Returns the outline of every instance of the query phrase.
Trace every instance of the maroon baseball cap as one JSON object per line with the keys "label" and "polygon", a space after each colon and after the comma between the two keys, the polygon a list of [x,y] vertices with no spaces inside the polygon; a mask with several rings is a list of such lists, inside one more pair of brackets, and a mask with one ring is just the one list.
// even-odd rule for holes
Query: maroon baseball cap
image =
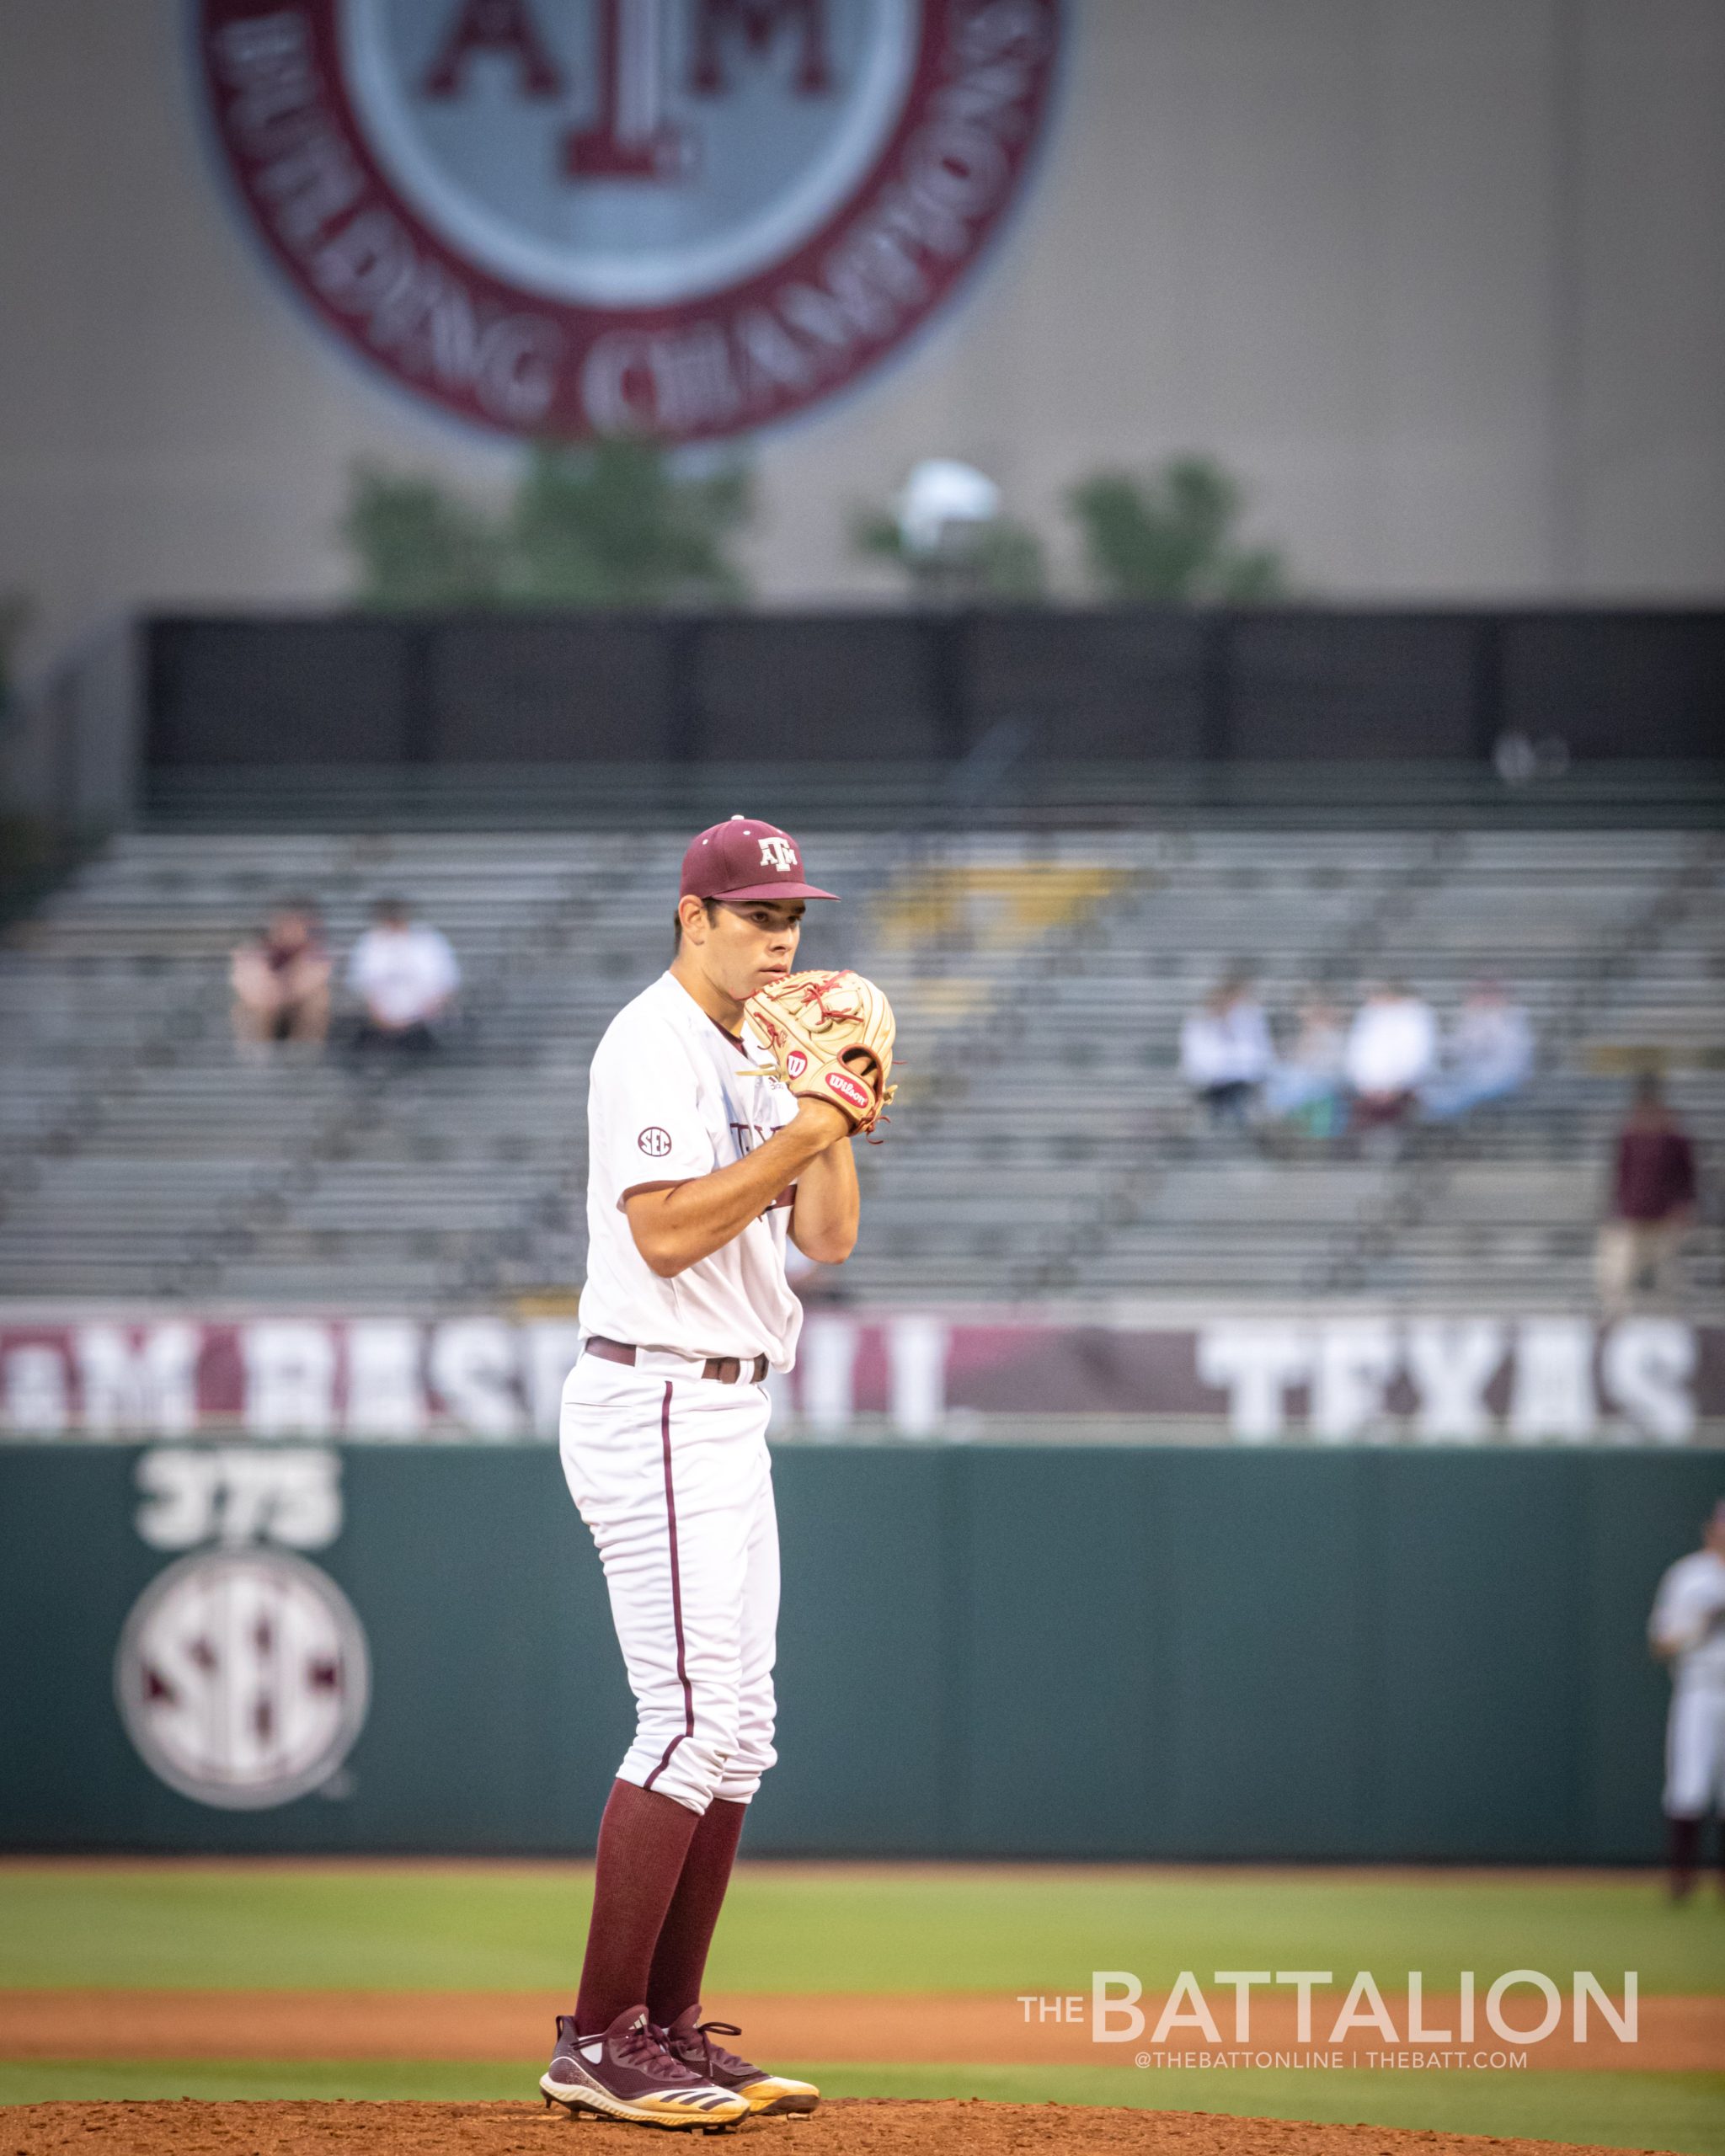
{"label": "maroon baseball cap", "polygon": [[834,899],[838,895],[804,882],[800,850],[790,835],[768,822],[735,816],[707,829],[692,841],[683,858],[680,896],[735,901],[755,899]]}

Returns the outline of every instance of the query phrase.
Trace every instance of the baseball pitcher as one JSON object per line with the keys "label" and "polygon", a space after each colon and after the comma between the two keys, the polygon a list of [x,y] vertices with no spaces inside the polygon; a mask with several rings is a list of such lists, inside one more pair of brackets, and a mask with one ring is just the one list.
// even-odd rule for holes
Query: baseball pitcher
{"label": "baseball pitcher", "polygon": [[1692,1891],[1699,1859],[1702,1823],[1710,1812],[1721,1815],[1721,1885],[1725,1887],[1725,1499],[1718,1501],[1704,1529],[1702,1546],[1669,1566],[1660,1582],[1648,1630],[1653,1652],[1672,1667],[1673,1691],[1668,1722],[1664,1801],[1669,1835],[1670,1884],[1674,1898],[1682,1900]]}
{"label": "baseball pitcher", "polygon": [[556,2050],[540,2084],[548,2104],[655,2127],[715,2127],[754,2114],[812,2111],[817,2090],[754,2066],[714,2040],[741,2031],[701,2017],[703,1970],[748,1805],[775,1757],[773,1671],[780,1570],[768,1450],[766,1373],[792,1368],[803,1313],[786,1276],[787,1240],[810,1259],[836,1265],[852,1251],[860,1202],[850,1139],[873,1128],[891,1094],[893,1018],[884,995],[860,976],[793,972],[805,905],[835,897],[805,879],[799,847],[773,825],[736,817],[699,834],[684,857],[671,967],[615,1017],[594,1055],[590,1086],[589,1273],[581,1302],[582,1353],[563,1389],[560,1449],[569,1486],[599,1550],[638,1717],[600,1825],[593,1912],[574,2014],[558,2017]]}

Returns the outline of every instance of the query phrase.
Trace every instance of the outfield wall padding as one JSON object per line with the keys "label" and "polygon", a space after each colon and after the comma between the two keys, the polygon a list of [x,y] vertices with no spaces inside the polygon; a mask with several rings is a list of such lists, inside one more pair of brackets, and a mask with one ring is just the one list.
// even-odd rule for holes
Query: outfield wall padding
{"label": "outfield wall padding", "polygon": [[1244,608],[1007,608],[991,610],[523,614],[512,610],[378,615],[155,616],[143,623],[146,762],[152,772],[409,766],[816,765],[867,750],[879,762],[940,765],[967,755],[1004,719],[1026,729],[1034,754],[1069,761],[1484,760],[1503,733],[1560,737],[1576,759],[1714,759],[1725,678],[1725,612],[1717,608],[1338,608],[1304,606]]}
{"label": "outfield wall padding", "polygon": [[[1643,1628],[1655,1584],[1725,1486],[1725,1460],[1705,1452],[782,1447],[775,1460],[783,1549],[780,1752],[749,1828],[756,1854],[1617,1862],[1656,1855],[1665,1677],[1648,1659]],[[271,1448],[10,1444],[0,1462],[0,1844],[12,1849],[587,1852],[631,1715],[598,1563],[547,1446]],[[369,1713],[344,1765],[327,1788],[259,1810],[227,1810],[176,1792],[145,1766],[115,1705],[115,1651],[129,1609],[158,1574],[202,1548],[269,1546],[273,1537],[339,1583],[366,1630],[372,1674]],[[231,1494],[275,1456],[320,1470],[337,1509]]]}

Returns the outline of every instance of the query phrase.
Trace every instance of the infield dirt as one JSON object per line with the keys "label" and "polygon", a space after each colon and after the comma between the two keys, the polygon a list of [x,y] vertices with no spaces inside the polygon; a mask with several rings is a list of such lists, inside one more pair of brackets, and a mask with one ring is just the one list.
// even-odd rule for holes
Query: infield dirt
{"label": "infield dirt", "polygon": [[[1076,2156],[1101,2148],[1121,2156],[1623,2156],[1592,2147],[1362,2126],[1320,2125],[1194,2113],[959,2100],[836,2100],[807,2119],[748,2121],[728,2137],[765,2156],[776,2146],[786,2156],[924,2156],[955,2150],[961,2156]],[[104,2148],[131,2156],[300,2156],[348,2148],[371,2156],[569,2156],[656,2147],[708,2148],[712,2137],[657,2134],[513,2103],[312,2102],[207,2103],[56,2103],[8,2107],[0,2117],[6,2156],[60,2156]]]}
{"label": "infield dirt", "polygon": [[[562,1999],[553,1993],[23,1989],[0,1993],[0,2059],[127,2058],[302,2060],[434,2058],[505,2063],[534,2061],[548,2053]],[[1139,2043],[1094,2043],[1088,2026],[1030,2020],[1019,2000],[994,1994],[717,1994],[706,2002],[709,2016],[736,2022],[746,2031],[750,2056],[832,2063],[1131,2067]],[[1725,1995],[1655,1997],[1642,1999],[1635,2041],[1621,2042],[1594,2018],[1588,2041],[1578,2044],[1566,2025],[1544,2041],[1516,2047],[1533,2068],[1707,2072],[1725,2057]],[[1277,2052],[1304,2051],[1292,1999],[1260,2002],[1252,2026],[1254,2044]],[[1426,2026],[1451,2032],[1461,2025],[1456,1999],[1439,1996],[1425,2000]],[[1387,2041],[1370,2028],[1345,2040],[1362,2055]],[[1167,2041],[1178,2051],[1209,2041],[1186,2025]],[[1389,2000],[1397,2031],[1411,2027],[1405,1999]],[[1155,1993],[1146,1999],[1146,2028],[1153,2026],[1162,2000]],[[1321,2043],[1336,2010],[1334,2003],[1314,2025]]]}

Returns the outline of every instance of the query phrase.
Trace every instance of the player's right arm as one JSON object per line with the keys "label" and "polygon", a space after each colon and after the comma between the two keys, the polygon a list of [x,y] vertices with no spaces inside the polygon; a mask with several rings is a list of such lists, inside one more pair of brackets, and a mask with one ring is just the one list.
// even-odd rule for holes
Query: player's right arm
{"label": "player's right arm", "polygon": [[1673,1567],[1662,1577],[1648,1625],[1648,1641],[1650,1651],[1655,1658],[1663,1662],[1672,1661],[1688,1643],[1676,1619],[1680,1589],[1676,1568]]}
{"label": "player's right arm", "polygon": [[1685,1563],[1672,1567],[1661,1583],[1648,1625],[1649,1645],[1654,1656],[1662,1661],[1674,1661],[1702,1643],[1725,1616],[1725,1604],[1710,1582],[1697,1578]]}
{"label": "player's right arm", "polygon": [[852,1125],[841,1109],[817,1099],[803,1100],[793,1121],[738,1161],[696,1178],[627,1193],[623,1202],[632,1235],[644,1260],[658,1278],[671,1278],[728,1243],[771,1207],[816,1156],[850,1133]]}

